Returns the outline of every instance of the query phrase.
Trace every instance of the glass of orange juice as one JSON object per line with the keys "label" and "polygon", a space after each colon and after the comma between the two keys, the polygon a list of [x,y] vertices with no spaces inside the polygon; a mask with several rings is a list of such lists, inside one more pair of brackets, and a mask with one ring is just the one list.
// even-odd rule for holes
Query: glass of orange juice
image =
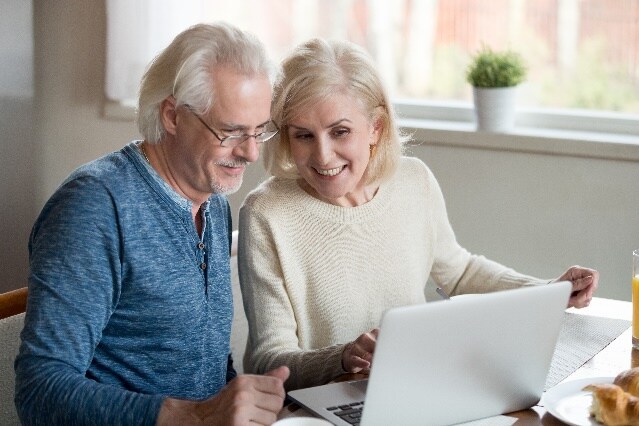
{"label": "glass of orange juice", "polygon": [[639,249],[633,251],[632,272],[632,293],[633,315],[633,326],[632,341],[633,347],[639,349]]}

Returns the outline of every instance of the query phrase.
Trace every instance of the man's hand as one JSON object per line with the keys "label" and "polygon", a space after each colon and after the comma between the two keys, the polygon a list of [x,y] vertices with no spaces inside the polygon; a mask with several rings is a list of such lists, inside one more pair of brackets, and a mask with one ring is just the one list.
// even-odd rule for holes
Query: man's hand
{"label": "man's hand", "polygon": [[219,393],[204,401],[191,401],[167,398],[162,405],[157,422],[158,426],[171,425],[247,425],[252,424],[269,425],[277,420],[277,415],[282,408],[285,395],[283,384],[289,375],[289,368],[282,366],[263,375],[240,375],[228,383]]}

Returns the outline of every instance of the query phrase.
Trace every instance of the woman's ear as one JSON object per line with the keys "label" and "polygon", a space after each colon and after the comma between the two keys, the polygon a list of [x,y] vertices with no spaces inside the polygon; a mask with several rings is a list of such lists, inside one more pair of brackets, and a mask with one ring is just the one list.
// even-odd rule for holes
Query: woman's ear
{"label": "woman's ear", "polygon": [[162,101],[160,108],[160,117],[164,128],[167,133],[172,135],[176,135],[177,119],[176,101],[172,94]]}
{"label": "woman's ear", "polygon": [[384,121],[382,116],[378,116],[373,120],[372,127],[372,136],[375,144],[379,143],[380,138],[383,131],[384,125]]}

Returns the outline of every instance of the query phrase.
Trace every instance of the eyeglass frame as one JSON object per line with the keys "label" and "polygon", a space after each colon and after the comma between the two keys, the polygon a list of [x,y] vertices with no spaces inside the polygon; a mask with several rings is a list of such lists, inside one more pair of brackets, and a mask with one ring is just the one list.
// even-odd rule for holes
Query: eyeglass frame
{"label": "eyeglass frame", "polygon": [[[261,144],[270,140],[279,133],[279,129],[271,119],[267,124],[271,124],[275,127],[275,131],[270,131],[251,134],[232,135],[221,137],[216,133],[216,131],[207,124],[200,115],[195,112],[190,105],[185,105],[185,108],[195,116],[220,142],[220,146],[225,147],[236,147],[244,143],[252,137],[256,139],[256,143]],[[271,134],[263,140],[259,138],[266,134]],[[224,141],[230,141],[229,145],[224,145]],[[235,143],[234,141],[240,141]]]}

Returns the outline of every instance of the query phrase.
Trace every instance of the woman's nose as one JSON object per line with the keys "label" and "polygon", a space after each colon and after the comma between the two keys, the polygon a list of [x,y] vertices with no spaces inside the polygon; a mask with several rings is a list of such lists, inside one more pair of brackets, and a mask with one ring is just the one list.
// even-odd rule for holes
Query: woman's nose
{"label": "woman's nose", "polygon": [[332,158],[333,154],[333,147],[331,141],[324,137],[321,137],[317,139],[314,149],[313,155],[318,163],[323,164],[329,164]]}

